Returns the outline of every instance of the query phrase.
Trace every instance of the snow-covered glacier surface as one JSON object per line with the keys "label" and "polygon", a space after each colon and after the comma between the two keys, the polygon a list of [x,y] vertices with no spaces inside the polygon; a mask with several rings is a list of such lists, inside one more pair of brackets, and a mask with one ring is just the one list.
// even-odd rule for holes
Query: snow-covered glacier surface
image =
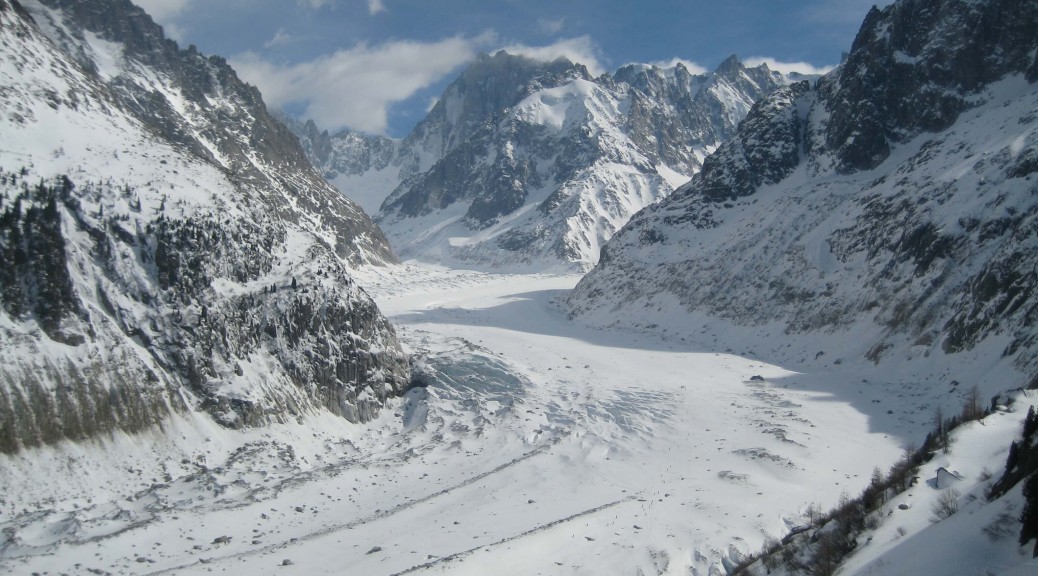
{"label": "snow-covered glacier surface", "polygon": [[812,502],[826,507],[867,484],[873,465],[890,465],[922,415],[903,408],[912,390],[879,374],[787,368],[760,361],[748,350],[724,350],[712,340],[584,328],[569,321],[555,303],[575,285],[578,276],[485,274],[412,265],[369,271],[362,280],[416,358],[417,386],[365,427],[320,414],[266,428],[234,432],[192,415],[173,417],[165,430],[81,444],[60,444],[0,460],[0,534],[0,573],[161,573],[398,574],[405,573],[498,574],[721,574],[726,565],[803,522],[802,514]]}

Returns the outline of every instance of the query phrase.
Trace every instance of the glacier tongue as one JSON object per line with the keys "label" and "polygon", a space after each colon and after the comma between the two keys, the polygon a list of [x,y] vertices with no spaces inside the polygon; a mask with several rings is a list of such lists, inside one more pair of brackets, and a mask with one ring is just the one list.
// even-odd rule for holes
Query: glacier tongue
{"label": "glacier tongue", "polygon": [[[890,394],[905,385],[868,374],[876,382],[860,395],[858,382],[826,373],[799,373],[743,355],[726,353],[706,341],[687,342],[665,335],[600,331],[571,324],[552,302],[575,284],[578,276],[487,274],[422,266],[363,270],[364,280],[416,356],[416,386],[366,426],[349,426],[320,414],[259,429],[233,430],[170,419],[168,433],[116,438],[99,448],[58,446],[41,449],[36,464],[55,473],[41,480],[17,475],[31,465],[24,455],[0,456],[0,481],[12,488],[0,503],[0,531],[6,539],[0,569],[60,572],[74,566],[133,572],[203,573],[209,570],[315,573],[349,570],[368,574],[429,573],[481,573],[498,565],[515,574],[592,571],[606,574],[669,571],[716,573],[803,521],[802,513],[811,502],[833,503],[842,491],[866,485],[873,463],[893,461],[901,451],[898,440],[916,414],[880,415],[900,402]],[[54,479],[68,475],[66,468],[90,471],[63,491]],[[55,500],[36,500],[49,491]]]}

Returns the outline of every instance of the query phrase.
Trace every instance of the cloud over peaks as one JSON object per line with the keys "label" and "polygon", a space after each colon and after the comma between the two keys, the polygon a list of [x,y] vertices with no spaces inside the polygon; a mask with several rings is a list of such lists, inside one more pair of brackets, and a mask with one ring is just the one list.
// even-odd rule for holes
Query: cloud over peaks
{"label": "cloud over peaks", "polygon": [[268,105],[278,109],[290,104],[302,106],[304,116],[311,118],[319,125],[332,130],[346,127],[370,133],[383,134],[387,130],[389,108],[429,86],[473,59],[478,52],[493,41],[493,35],[486,34],[471,38],[456,36],[435,42],[393,41],[375,45],[364,43],[307,61],[291,64],[273,63],[253,51],[242,54],[229,60],[243,79],[258,86]]}
{"label": "cloud over peaks", "polygon": [[744,65],[748,67],[755,67],[765,63],[771,69],[786,74],[794,72],[809,75],[820,75],[825,74],[832,70],[835,66],[817,66],[804,62],[782,62],[770,57],[763,57],[758,56],[745,59]]}
{"label": "cloud over peaks", "polygon": [[500,48],[511,54],[522,55],[536,60],[551,61],[561,58],[565,58],[575,63],[583,64],[593,76],[597,76],[605,72],[599,55],[600,51],[598,47],[589,36],[582,36],[566,39],[545,46],[531,46],[523,44],[513,44]]}
{"label": "cloud over peaks", "polygon": [[193,0],[134,0],[134,3],[150,15],[155,22],[162,26],[166,36],[179,41],[186,36],[184,27],[179,23],[179,18],[187,9]]}
{"label": "cloud over peaks", "polygon": [[192,0],[134,0],[133,2],[146,11],[158,23],[163,25],[168,22],[172,22],[175,18],[185,11]]}
{"label": "cloud over peaks", "polygon": [[666,69],[675,67],[679,63],[683,65],[692,75],[705,74],[709,72],[707,68],[693,61],[676,57],[669,60],[650,62],[649,64],[657,67]]}

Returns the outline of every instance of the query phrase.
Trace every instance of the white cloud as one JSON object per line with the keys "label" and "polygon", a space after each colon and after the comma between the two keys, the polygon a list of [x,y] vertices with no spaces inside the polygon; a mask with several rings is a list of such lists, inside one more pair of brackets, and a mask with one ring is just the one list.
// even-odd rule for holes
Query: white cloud
{"label": "white cloud", "polygon": [[384,4],[384,0],[368,0],[368,10],[370,15],[374,15],[381,12],[386,12],[387,10]]}
{"label": "white cloud", "polygon": [[273,37],[264,44],[264,48],[270,48],[283,46],[295,41],[295,37],[287,32],[282,28],[279,28]]}
{"label": "white cloud", "polygon": [[794,72],[810,75],[821,75],[827,73],[832,70],[835,66],[817,66],[804,62],[782,62],[770,57],[756,57],[746,58],[743,63],[746,67],[755,67],[765,63],[771,69],[786,74]]}
{"label": "white cloud", "polygon": [[193,0],[133,0],[136,4],[147,12],[155,22],[162,26],[166,36],[179,41],[185,37],[185,30],[178,22],[179,17],[185,12]]}
{"label": "white cloud", "polygon": [[174,40],[180,44],[184,43],[187,36],[187,30],[185,27],[171,23],[162,25],[163,32],[165,37]]}
{"label": "white cloud", "polygon": [[550,45],[535,47],[519,44],[515,44],[500,48],[511,54],[522,55],[536,60],[551,61],[561,58],[565,58],[573,62],[585,65],[593,76],[597,76],[605,71],[599,59],[599,49],[589,36],[581,36],[574,38],[562,40]]}
{"label": "white cloud", "polygon": [[173,23],[179,15],[184,12],[192,0],[134,0],[134,3],[145,10],[158,23],[164,25],[168,22]]}
{"label": "white cloud", "polygon": [[324,128],[333,130],[345,127],[372,133],[384,133],[388,123],[387,116],[390,106],[407,99],[418,91],[434,83],[474,58],[477,52],[494,41],[492,33],[473,38],[454,37],[436,42],[396,41],[373,46],[362,43],[351,48],[292,65],[278,64],[265,59],[255,52],[249,52],[231,59],[231,63],[243,79],[259,87],[268,105],[277,108],[290,104],[302,104],[303,114]]}
{"label": "white cloud", "polygon": [[661,61],[649,62],[650,65],[665,69],[674,67],[679,63],[683,65],[690,73],[695,75],[700,74],[705,74],[709,72],[707,68],[695,62],[685,59],[675,57],[667,61]]}
{"label": "white cloud", "polygon": [[538,30],[545,35],[554,35],[559,33],[563,29],[565,22],[565,17],[561,17],[555,20],[542,17],[538,19],[537,24]]}

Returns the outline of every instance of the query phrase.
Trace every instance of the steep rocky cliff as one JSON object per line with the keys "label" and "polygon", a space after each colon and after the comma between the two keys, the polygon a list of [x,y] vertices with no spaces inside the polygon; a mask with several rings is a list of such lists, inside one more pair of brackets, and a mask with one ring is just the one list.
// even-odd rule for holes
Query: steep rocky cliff
{"label": "steep rocky cliff", "polygon": [[240,427],[294,418],[316,410],[328,410],[357,422],[372,417],[387,397],[400,392],[408,381],[408,363],[388,322],[350,276],[352,267],[382,264],[394,258],[382,234],[356,205],[341,196],[313,171],[295,137],[268,114],[256,89],[241,82],[222,59],[178,48],[144,12],[124,0],[0,0],[0,250],[4,264],[0,285],[0,450],[8,452],[65,438],[80,439],[115,430],[137,431],[161,423],[172,411],[205,410],[225,426]]}

